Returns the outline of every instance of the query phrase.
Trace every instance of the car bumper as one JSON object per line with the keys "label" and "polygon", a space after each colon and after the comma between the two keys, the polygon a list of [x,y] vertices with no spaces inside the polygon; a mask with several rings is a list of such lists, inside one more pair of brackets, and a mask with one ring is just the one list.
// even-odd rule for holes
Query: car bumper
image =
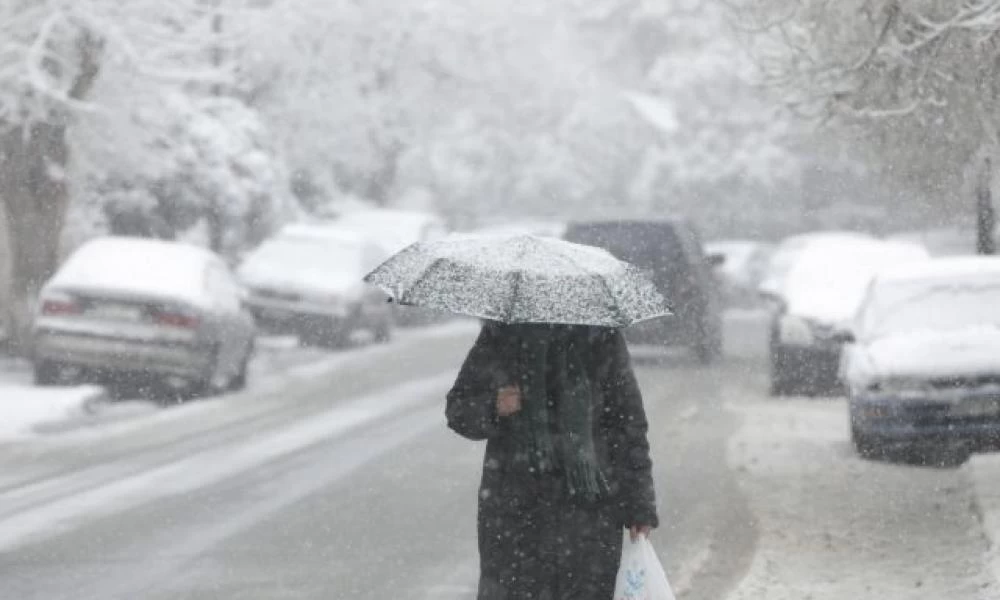
{"label": "car bumper", "polygon": [[35,334],[33,356],[36,361],[54,361],[66,365],[99,370],[119,372],[138,372],[187,378],[203,377],[210,360],[211,348],[204,345],[139,340],[56,331],[42,331]]}
{"label": "car bumper", "polygon": [[[892,395],[862,396],[852,399],[850,409],[852,426],[857,433],[886,442],[953,441],[988,444],[1000,443],[1000,393],[971,393],[965,394],[950,394],[947,399],[930,395],[923,397],[901,399]],[[978,408],[975,412],[969,406]],[[980,406],[989,408],[979,410]]]}

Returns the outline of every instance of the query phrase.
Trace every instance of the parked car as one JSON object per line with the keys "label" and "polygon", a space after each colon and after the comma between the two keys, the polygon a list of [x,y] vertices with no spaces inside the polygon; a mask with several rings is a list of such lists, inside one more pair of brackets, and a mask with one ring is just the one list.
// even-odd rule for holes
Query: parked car
{"label": "parked car", "polygon": [[245,387],[247,369],[254,347],[255,329],[252,317],[243,306],[243,290],[221,258],[204,249],[180,243],[136,238],[105,237],[90,241],[75,251],[42,290],[33,330],[33,361],[35,382],[40,385],[56,384],[72,371],[95,375],[122,374],[155,378],[182,385],[197,393]]}
{"label": "parked car", "polygon": [[693,348],[701,362],[710,363],[720,357],[722,346],[722,322],[719,292],[712,270],[713,266],[705,255],[698,234],[693,226],[686,221],[679,220],[649,220],[576,222],[568,225],[564,238],[569,241],[604,248],[620,259],[633,264],[647,272],[668,300],[674,311],[674,316],[636,325],[626,330],[630,340],[640,343],[683,345]]}
{"label": "parked car", "polygon": [[444,220],[435,213],[389,209],[372,209],[350,212],[345,214],[335,221],[338,226],[354,231],[379,242],[390,255],[395,253],[415,242],[441,238],[448,234],[448,229]]}
{"label": "parked car", "polygon": [[[446,222],[439,216],[430,212],[392,209],[372,209],[349,212],[334,222],[339,226],[354,231],[379,243],[390,256],[416,242],[438,239],[448,235],[449,231]],[[438,312],[418,307],[400,307],[394,304],[391,309],[395,322],[403,326],[414,326],[427,325],[439,322],[451,317]]]}
{"label": "parked car", "polygon": [[953,441],[969,443],[987,442],[995,446],[1000,439],[1000,259],[993,257],[948,257],[885,272],[871,283],[852,329],[852,342],[845,351],[842,373],[849,390],[850,421],[853,443],[861,455],[871,455],[887,445]]}
{"label": "parked car", "polygon": [[249,254],[237,271],[248,292],[247,303],[261,328],[270,332],[297,335],[303,344],[333,347],[345,346],[355,331],[369,330],[377,342],[387,342],[392,336],[392,311],[384,294],[375,287],[362,283],[363,276],[387,258],[387,253],[377,244],[355,233],[328,229],[323,233],[298,229],[283,232],[265,242]]}
{"label": "parked car", "polygon": [[848,329],[869,284],[876,273],[887,267],[930,259],[925,248],[908,243],[846,238],[815,241],[802,251],[783,279],[782,287],[771,296],[775,306],[772,316],[769,349],[772,396],[798,393],[817,394],[833,391],[839,388],[838,370],[842,345],[841,333]]}
{"label": "parked car", "polygon": [[750,240],[721,240],[705,244],[705,252],[710,256],[719,256],[721,264],[716,273],[720,280],[726,304],[730,306],[750,306],[759,303],[758,288],[765,277],[773,247],[769,244]]}
{"label": "parked car", "polygon": [[758,289],[760,293],[766,297],[779,297],[785,279],[803,251],[813,244],[819,242],[842,242],[846,244],[857,241],[861,242],[874,241],[875,237],[863,233],[847,231],[818,231],[791,236],[784,239],[771,254]]}

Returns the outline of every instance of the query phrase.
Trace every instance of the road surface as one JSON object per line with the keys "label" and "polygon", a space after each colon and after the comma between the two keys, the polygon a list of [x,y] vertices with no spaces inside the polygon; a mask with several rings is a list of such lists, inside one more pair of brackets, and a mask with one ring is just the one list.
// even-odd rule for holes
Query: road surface
{"label": "road surface", "polygon": [[[0,598],[26,600],[334,598],[426,600],[474,598],[477,569],[474,508],[483,446],[458,438],[443,425],[443,397],[473,336],[472,330],[451,328],[347,354],[313,372],[271,381],[247,393],[139,415],[63,426],[35,439],[0,446]],[[650,433],[663,526],[653,539],[679,597],[692,599],[747,598],[996,598],[983,558],[986,548],[969,505],[969,492],[960,470],[913,470],[895,465],[863,463],[852,456],[841,431],[842,402],[767,399],[762,363],[744,358],[706,369],[683,355],[636,350],[636,363],[652,428]],[[860,572],[877,593],[843,584]]]}

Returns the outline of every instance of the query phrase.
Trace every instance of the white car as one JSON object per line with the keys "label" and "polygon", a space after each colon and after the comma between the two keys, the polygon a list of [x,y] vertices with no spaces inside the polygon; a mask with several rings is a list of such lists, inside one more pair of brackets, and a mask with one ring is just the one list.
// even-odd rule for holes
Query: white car
{"label": "white car", "polygon": [[437,239],[448,235],[448,229],[443,219],[434,213],[389,209],[372,209],[348,212],[335,221],[337,225],[374,240],[381,244],[389,254],[393,254],[416,242]]}
{"label": "white car", "polygon": [[957,257],[936,259],[887,272],[873,280],[852,328],[853,342],[845,348],[841,374],[848,386],[853,441],[860,454],[868,455],[888,445],[926,441],[996,442],[1000,433],[1000,257]]}
{"label": "white car", "polygon": [[773,313],[769,348],[771,381],[771,392],[774,396],[801,393],[817,394],[832,391],[839,386],[838,371],[842,341],[839,336],[848,329],[869,284],[877,273],[889,267],[930,260],[926,249],[916,244],[861,239],[849,240],[827,239],[810,243],[801,253],[783,280],[780,290],[774,296],[776,307]]}
{"label": "white car", "polygon": [[[430,212],[390,209],[369,209],[346,213],[334,222],[337,226],[354,231],[380,244],[390,255],[397,253],[413,243],[438,239],[447,236],[449,232],[445,221],[439,216]],[[438,312],[416,307],[400,307],[394,304],[392,312],[394,320],[401,325],[407,326],[424,325],[438,322],[447,317]]]}
{"label": "white car", "polygon": [[296,334],[304,344],[331,347],[345,346],[354,331],[370,330],[376,341],[385,342],[392,337],[392,309],[384,293],[362,281],[363,277],[388,257],[381,246],[354,233],[329,229],[322,232],[298,228],[286,231],[266,241],[248,255],[238,270],[239,277],[248,290],[247,302],[260,326],[270,332]]}
{"label": "white car", "polygon": [[858,241],[863,242],[877,240],[872,236],[861,233],[846,231],[817,231],[792,236],[784,239],[774,250],[770,257],[759,287],[759,291],[766,296],[780,295],[785,279],[805,249],[816,242],[841,242],[847,244]]}
{"label": "white car", "polygon": [[125,374],[162,379],[204,393],[224,388],[237,389],[246,385],[247,367],[254,348],[255,328],[252,317],[242,304],[243,290],[221,258],[207,250],[182,243],[136,238],[105,237],[93,240],[78,248],[42,289],[34,325],[33,358],[35,382],[40,385],[58,384],[68,373],[79,372],[100,376]]}

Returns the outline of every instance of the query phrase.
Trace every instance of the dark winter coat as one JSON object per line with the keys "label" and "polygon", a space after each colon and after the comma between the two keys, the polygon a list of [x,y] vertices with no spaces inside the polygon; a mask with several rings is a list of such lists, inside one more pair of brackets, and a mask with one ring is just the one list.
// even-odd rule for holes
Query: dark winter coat
{"label": "dark winter coat", "polygon": [[582,344],[592,384],[595,421],[593,434],[599,464],[609,483],[610,493],[592,502],[569,499],[563,480],[556,474],[541,475],[509,467],[513,443],[508,420],[497,415],[497,389],[517,376],[510,372],[514,360],[499,328],[486,325],[472,348],[448,397],[446,414],[450,428],[471,440],[488,440],[480,489],[478,527],[481,574],[478,600],[611,600],[620,559],[623,528],[633,525],[658,526],[647,436],[647,424],[641,396],[622,333],[613,330],[585,329],[586,343]]}

